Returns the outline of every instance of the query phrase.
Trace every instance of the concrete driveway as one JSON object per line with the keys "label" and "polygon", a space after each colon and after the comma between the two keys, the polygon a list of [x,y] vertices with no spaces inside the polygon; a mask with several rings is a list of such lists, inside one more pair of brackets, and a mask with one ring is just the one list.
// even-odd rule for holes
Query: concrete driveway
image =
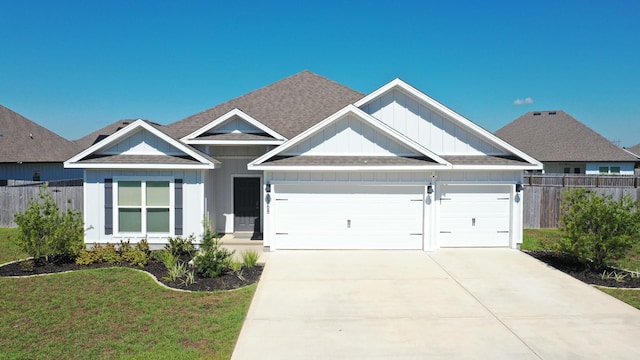
{"label": "concrete driveway", "polygon": [[502,249],[442,249],[432,253],[417,251],[280,251],[268,254],[267,264],[240,335],[232,359],[440,359],[640,359],[640,311],[568,276],[516,250]]}

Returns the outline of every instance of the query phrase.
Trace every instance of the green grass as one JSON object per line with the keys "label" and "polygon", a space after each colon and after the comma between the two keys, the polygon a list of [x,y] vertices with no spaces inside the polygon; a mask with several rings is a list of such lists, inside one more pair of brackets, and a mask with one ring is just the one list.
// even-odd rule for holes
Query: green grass
{"label": "green grass", "polygon": [[135,270],[123,268],[107,268],[28,278],[0,278],[0,346],[3,358],[14,359],[22,358],[47,359],[72,358],[188,359],[229,359],[256,287],[256,284],[236,291],[215,293],[185,293],[168,290],[159,286],[147,275]]}
{"label": "green grass", "polygon": [[[147,274],[128,268],[105,268],[26,278],[0,278],[0,359],[57,359],[64,358],[85,359],[229,359],[256,288],[255,284],[236,291],[212,293],[188,293],[169,290],[158,285]],[[0,229],[0,263],[27,257],[7,239],[16,229]]]}
{"label": "green grass", "polygon": [[561,231],[558,229],[524,229],[523,237],[522,250],[555,250],[556,246],[561,238]]}
{"label": "green grass", "polygon": [[630,305],[640,309],[640,290],[634,290],[614,289],[602,288],[598,287],[598,289]]}
{"label": "green grass", "polygon": [[0,264],[15,260],[27,258],[29,255],[21,251],[10,239],[11,236],[15,236],[19,230],[16,228],[0,228]]}

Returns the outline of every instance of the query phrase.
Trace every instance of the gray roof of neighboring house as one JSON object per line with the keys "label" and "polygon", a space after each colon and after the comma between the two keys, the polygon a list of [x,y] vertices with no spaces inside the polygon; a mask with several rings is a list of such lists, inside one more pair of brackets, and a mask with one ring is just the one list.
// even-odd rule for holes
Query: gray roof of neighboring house
{"label": "gray roof of neighboring house", "polygon": [[600,161],[633,162],[637,159],[565,112],[560,110],[553,111],[535,111],[527,113],[495,132],[497,136],[541,162],[591,162]]}
{"label": "gray roof of neighboring house", "polygon": [[133,119],[123,119],[112,123],[81,138],[73,141],[78,145],[80,150],[84,150],[96,143],[118,131],[137,120]]}
{"label": "gray roof of neighboring house", "polygon": [[1,105],[0,106],[0,163],[15,162],[63,162],[79,151],[77,145],[15,112]]}
{"label": "gray roof of neighboring house", "polygon": [[289,77],[184,119],[167,126],[169,134],[177,138],[181,138],[204,126],[235,108],[239,109],[270,128],[290,139],[346,106],[360,99],[365,95],[306,70]]}
{"label": "gray roof of neighboring house", "polygon": [[640,158],[640,144],[638,144],[634,146],[626,149],[627,150],[632,153],[639,156]]}

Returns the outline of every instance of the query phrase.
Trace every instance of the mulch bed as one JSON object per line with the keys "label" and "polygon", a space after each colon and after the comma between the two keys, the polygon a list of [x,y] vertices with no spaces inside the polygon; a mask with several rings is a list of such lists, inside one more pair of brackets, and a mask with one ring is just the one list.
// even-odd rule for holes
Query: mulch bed
{"label": "mulch bed", "polygon": [[263,266],[257,265],[250,268],[243,268],[241,272],[242,279],[236,274],[232,272],[227,272],[215,278],[208,278],[200,277],[196,271],[194,283],[186,287],[178,282],[171,282],[164,279],[167,274],[167,270],[163,263],[150,259],[148,264],[143,268],[132,266],[126,263],[116,264],[100,263],[96,263],[89,265],[78,265],[68,259],[52,259],[49,262],[39,261],[35,264],[29,261],[23,261],[0,266],[0,276],[10,277],[13,276],[24,276],[55,273],[78,270],[113,267],[125,267],[142,270],[151,274],[160,282],[171,288],[193,291],[205,291],[228,290],[240,288],[255,283],[259,280],[263,270]]}
{"label": "mulch bed", "polygon": [[621,282],[614,279],[602,279],[602,272],[596,272],[591,270],[571,256],[566,254],[550,251],[524,251],[524,252],[554,268],[568,274],[573,277],[585,283],[592,285],[621,288],[640,288],[640,278],[632,278],[630,274],[621,269],[607,268],[608,273],[614,272],[619,273],[628,273]]}

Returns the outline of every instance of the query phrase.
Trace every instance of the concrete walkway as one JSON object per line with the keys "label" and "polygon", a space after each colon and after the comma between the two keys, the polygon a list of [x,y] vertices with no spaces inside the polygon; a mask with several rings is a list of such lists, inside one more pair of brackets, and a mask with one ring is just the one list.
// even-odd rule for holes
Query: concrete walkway
{"label": "concrete walkway", "polygon": [[442,249],[432,253],[417,251],[280,251],[271,253],[236,346],[232,359],[445,359],[640,359],[640,311],[541,263],[518,251],[506,249]]}

